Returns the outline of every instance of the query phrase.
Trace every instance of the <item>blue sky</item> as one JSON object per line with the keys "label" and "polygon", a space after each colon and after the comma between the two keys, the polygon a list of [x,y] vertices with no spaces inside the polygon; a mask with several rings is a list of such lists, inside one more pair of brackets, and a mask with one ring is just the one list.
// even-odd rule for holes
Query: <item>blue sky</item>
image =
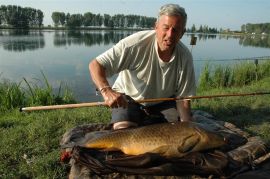
{"label": "blue sky", "polygon": [[241,25],[248,23],[263,23],[270,22],[270,0],[170,0],[172,1],[164,0],[1,0],[0,5],[18,5],[24,7],[30,7],[39,9],[45,13],[44,22],[45,25],[52,24],[51,16],[52,12],[57,11],[68,13],[78,13],[83,14],[86,12],[114,15],[119,13],[124,14],[131,14],[142,15],[156,18],[159,7],[167,3],[177,3],[186,9],[188,16],[188,21],[187,26],[190,27],[194,24],[198,27],[201,25],[207,25],[211,27],[235,30],[240,30]]}

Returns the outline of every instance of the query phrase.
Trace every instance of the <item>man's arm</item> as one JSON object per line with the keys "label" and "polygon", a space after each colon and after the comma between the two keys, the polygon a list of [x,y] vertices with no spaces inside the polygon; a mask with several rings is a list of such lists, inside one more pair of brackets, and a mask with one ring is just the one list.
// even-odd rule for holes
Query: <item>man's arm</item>
{"label": "man's arm", "polygon": [[106,76],[105,68],[95,59],[89,63],[89,68],[90,74],[94,83],[101,93],[103,97],[106,104],[110,107],[125,107],[127,106],[127,102],[126,101],[123,97],[122,94],[115,91],[111,88],[107,79]]}
{"label": "man's arm", "polygon": [[177,101],[176,102],[177,106],[177,110],[179,114],[181,121],[192,121],[191,108],[190,100],[179,100]]}

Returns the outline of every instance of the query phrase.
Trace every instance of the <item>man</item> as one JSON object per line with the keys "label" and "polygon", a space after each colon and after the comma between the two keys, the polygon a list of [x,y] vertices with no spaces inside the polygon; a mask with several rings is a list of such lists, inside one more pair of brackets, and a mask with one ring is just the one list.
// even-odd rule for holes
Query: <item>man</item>
{"label": "man", "polygon": [[[132,101],[153,98],[161,98],[185,96],[191,96],[195,94],[195,79],[193,63],[191,54],[180,40],[185,33],[187,17],[185,9],[175,4],[168,4],[161,7],[159,13],[154,30],[151,30],[138,32],[120,41],[113,47],[90,62],[89,68],[92,79],[102,95],[106,104],[112,108],[112,123],[114,129],[118,129],[136,126],[143,125],[143,118],[145,118],[145,113],[156,116],[158,115],[164,117],[153,122],[163,122],[164,119],[169,122],[178,120],[185,121],[192,120],[190,102],[189,100],[157,103],[159,104],[148,103],[140,105]],[[119,73],[119,74],[113,86],[111,87],[106,77]]]}

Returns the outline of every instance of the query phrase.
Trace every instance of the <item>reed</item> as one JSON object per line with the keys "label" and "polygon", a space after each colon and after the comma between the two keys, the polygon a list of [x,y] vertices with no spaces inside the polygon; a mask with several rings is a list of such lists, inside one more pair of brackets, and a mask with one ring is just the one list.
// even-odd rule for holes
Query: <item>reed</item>
{"label": "reed", "polygon": [[76,103],[72,93],[67,86],[63,87],[63,83],[60,83],[58,90],[53,90],[53,87],[49,84],[48,80],[43,72],[42,73],[43,80],[37,79],[33,79],[36,80],[31,82],[25,78],[19,83],[11,82],[5,78],[0,81],[0,111],[6,111],[10,110],[24,106],[47,105],[62,104],[72,103]]}
{"label": "reed", "polygon": [[21,89],[20,87],[21,83],[13,83],[8,80],[2,80],[4,81],[0,82],[0,111],[3,111],[8,109],[12,109],[18,106],[20,106],[24,105],[25,99],[25,94]]}
{"label": "reed", "polygon": [[233,66],[219,66],[221,65],[211,66],[208,62],[205,66],[203,71],[200,76],[199,81],[198,90],[201,91],[214,88],[240,87],[251,84],[252,82],[257,81],[261,79],[270,75],[270,61],[266,61],[258,65],[256,65],[253,63],[249,63],[245,62],[239,63]]}
{"label": "reed", "polygon": [[198,88],[204,90],[202,89],[207,89],[210,84],[212,84],[210,73],[210,64],[208,63],[206,63],[206,66],[205,64],[204,69],[200,75],[199,81],[199,85]]}

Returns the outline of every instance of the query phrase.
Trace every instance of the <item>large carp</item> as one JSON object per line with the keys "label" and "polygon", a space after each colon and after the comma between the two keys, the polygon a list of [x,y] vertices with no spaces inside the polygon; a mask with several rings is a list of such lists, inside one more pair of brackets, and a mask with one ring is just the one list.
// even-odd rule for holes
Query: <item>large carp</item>
{"label": "large carp", "polygon": [[207,149],[220,147],[226,144],[224,138],[213,131],[207,129],[207,127],[201,124],[193,122],[177,122],[175,123],[164,123],[151,125],[135,128],[112,131],[96,137],[86,142],[85,147],[98,149],[113,150],[119,150],[126,154],[131,155],[137,155],[147,153],[157,153],[165,157],[181,157],[191,152],[201,151]]}

